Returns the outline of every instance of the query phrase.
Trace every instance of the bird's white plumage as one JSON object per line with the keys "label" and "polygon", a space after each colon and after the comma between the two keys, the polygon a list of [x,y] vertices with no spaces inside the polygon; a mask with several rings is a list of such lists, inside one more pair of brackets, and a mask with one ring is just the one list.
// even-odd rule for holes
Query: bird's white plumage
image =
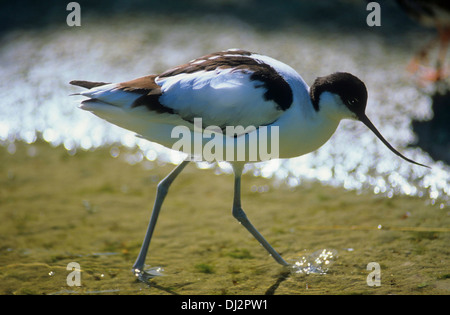
{"label": "bird's white plumage", "polygon": [[250,125],[257,126],[270,124],[278,118],[284,111],[278,110],[274,101],[266,101],[263,96],[265,89],[256,87],[262,82],[249,80],[251,74],[240,71],[233,71],[233,69],[219,69],[214,71],[186,74],[180,74],[174,77],[155,80],[161,87],[163,94],[160,98],[161,104],[174,110],[185,119],[191,121],[196,117],[201,117],[205,126],[212,125],[221,127],[239,125],[246,127]]}
{"label": "bird's white plumage", "polygon": [[137,99],[140,95],[136,93],[127,92],[119,89],[117,84],[109,84],[97,87],[88,90],[79,94],[88,97],[92,99],[96,99],[100,101],[117,107],[126,108],[130,108],[132,103]]}
{"label": "bird's white plumage", "polygon": [[[267,91],[260,86],[264,83],[257,80],[251,80],[252,71],[244,69],[238,70],[231,68],[223,69],[219,68],[213,71],[201,71],[193,73],[184,73],[169,77],[156,78],[155,82],[160,86],[163,93],[159,100],[161,104],[176,111],[182,118],[202,117],[204,124],[221,126],[228,125],[258,126],[267,125],[275,121],[283,112],[273,100],[265,100],[263,95]],[[140,94],[119,89],[117,84],[108,84],[90,89],[79,94],[119,107],[129,108]],[[291,87],[295,98],[308,99],[308,87],[299,74],[289,66],[272,58],[257,54],[253,54],[248,57],[269,65],[282,76]],[[230,49],[230,53],[224,56],[235,56]],[[192,63],[202,63],[203,59]],[[212,61],[217,56],[209,57]]]}
{"label": "bird's white plumage", "polygon": [[[167,76],[156,77],[155,82],[160,88],[162,94],[158,101],[165,107],[171,109],[173,113],[164,113],[148,110],[145,106],[133,107],[133,103],[143,94],[125,89],[118,84],[109,84],[95,87],[80,94],[93,99],[83,103],[81,107],[117,125],[135,132],[145,138],[171,148],[178,139],[173,138],[171,132],[175,126],[187,126],[190,130],[194,130],[193,118],[201,118],[203,126],[217,126],[224,130],[225,126],[256,126],[277,127],[279,132],[279,158],[289,158],[305,154],[318,148],[330,138],[339,124],[339,120],[327,119],[313,109],[309,95],[309,88],[300,75],[288,65],[269,57],[257,54],[252,54],[248,56],[259,63],[268,65],[287,82],[292,92],[292,104],[286,111],[279,107],[274,100],[268,100],[263,96],[267,90],[261,81],[251,79],[252,71],[248,69],[223,68],[219,67],[211,71],[200,71]],[[190,63],[201,65],[203,61],[199,59]],[[253,133],[260,134],[257,128]],[[224,56],[236,56],[231,53]]]}

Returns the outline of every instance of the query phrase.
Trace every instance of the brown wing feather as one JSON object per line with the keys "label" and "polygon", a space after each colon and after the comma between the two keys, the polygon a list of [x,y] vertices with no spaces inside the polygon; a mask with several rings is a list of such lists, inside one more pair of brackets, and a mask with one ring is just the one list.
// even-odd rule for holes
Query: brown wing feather
{"label": "brown wing feather", "polygon": [[162,94],[161,88],[155,81],[156,75],[149,75],[129,81],[125,82],[119,83],[117,88],[127,92],[131,92],[143,94],[132,103],[132,108],[140,106],[146,106],[150,110],[155,111],[161,113],[168,113],[173,114],[174,112],[172,108],[166,107],[159,102],[159,98]]}
{"label": "brown wing feather", "polygon": [[118,84],[118,88],[128,92],[133,92],[149,94],[156,94],[161,92],[160,86],[155,82],[156,75],[151,75],[142,77],[129,81],[123,82]]}

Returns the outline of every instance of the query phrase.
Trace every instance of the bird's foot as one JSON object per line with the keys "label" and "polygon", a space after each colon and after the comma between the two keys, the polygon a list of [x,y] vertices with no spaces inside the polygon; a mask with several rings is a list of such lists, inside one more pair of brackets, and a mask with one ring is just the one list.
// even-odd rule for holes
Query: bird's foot
{"label": "bird's foot", "polygon": [[137,280],[144,283],[153,278],[165,275],[161,272],[165,270],[161,267],[154,267],[147,269],[133,267],[132,272],[135,276]]}

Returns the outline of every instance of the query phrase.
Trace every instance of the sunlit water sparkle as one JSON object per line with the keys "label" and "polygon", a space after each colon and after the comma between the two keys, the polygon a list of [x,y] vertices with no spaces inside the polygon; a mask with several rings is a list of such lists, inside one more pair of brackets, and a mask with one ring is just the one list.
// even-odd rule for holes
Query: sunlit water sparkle
{"label": "sunlit water sparkle", "polygon": [[[135,149],[136,153],[124,156],[127,162],[132,164],[156,160],[177,164],[183,159],[183,155],[137,137],[133,133],[105,122],[91,114],[77,108],[80,97],[68,95],[78,91],[67,83],[74,79],[119,82],[152,73],[157,73],[209,52],[237,47],[270,55],[292,65],[310,85],[315,77],[337,71],[349,71],[363,79],[368,87],[369,95],[367,114],[385,137],[406,156],[432,167],[430,170],[407,163],[393,154],[362,124],[350,121],[343,121],[331,139],[319,150],[304,156],[288,160],[277,160],[249,165],[246,171],[295,187],[309,181],[317,181],[351,190],[367,191],[392,197],[398,194],[429,198],[433,204],[437,202],[443,207],[449,205],[450,177],[449,166],[439,161],[433,161],[426,152],[413,146],[415,136],[410,127],[411,119],[428,119],[432,117],[430,97],[416,88],[409,80],[404,70],[405,62],[410,56],[408,49],[389,47],[375,36],[357,38],[341,34],[339,38],[323,35],[275,32],[262,35],[251,27],[245,24],[246,32],[242,32],[243,23],[225,19],[215,24],[206,19],[190,23],[171,24],[163,19],[141,20],[136,24],[136,16],[134,23],[127,20],[97,21],[94,27],[85,26],[76,30],[65,28],[49,30],[12,32],[3,38],[0,54],[1,74],[5,85],[0,91],[0,142],[11,153],[15,153],[15,141],[22,141],[32,145],[39,137],[54,146],[62,145],[72,155],[78,150],[90,150],[104,146],[111,146],[111,157],[122,155],[120,147]],[[228,173],[232,171],[227,163],[211,164],[203,162],[197,164],[199,168],[214,168],[217,173]]]}
{"label": "sunlit water sparkle", "polygon": [[333,263],[336,261],[338,252],[333,249],[321,249],[307,256],[303,256],[298,259],[291,262],[291,268],[293,273],[300,274],[326,274]]}

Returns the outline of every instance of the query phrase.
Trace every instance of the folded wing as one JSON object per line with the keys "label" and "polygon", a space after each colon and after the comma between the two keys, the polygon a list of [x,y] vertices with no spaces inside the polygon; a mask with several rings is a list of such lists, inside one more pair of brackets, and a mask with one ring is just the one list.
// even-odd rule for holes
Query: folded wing
{"label": "folded wing", "polygon": [[[171,124],[192,124],[195,118],[201,118],[203,126],[217,126],[223,130],[227,126],[259,126],[271,124],[292,104],[292,91],[290,86],[278,72],[269,64],[255,58],[253,54],[242,50],[234,50],[216,53],[198,58],[188,63],[169,70],[159,75],[150,75],[133,80],[116,84],[110,84],[102,82],[74,81],[70,83],[90,89],[79,94],[90,98],[82,102],[81,108],[91,111],[101,117],[110,106],[112,112],[117,114],[119,109],[130,113],[138,109],[141,116],[143,108],[147,111],[148,121],[167,122]],[[116,119],[114,123],[119,124]]]}

